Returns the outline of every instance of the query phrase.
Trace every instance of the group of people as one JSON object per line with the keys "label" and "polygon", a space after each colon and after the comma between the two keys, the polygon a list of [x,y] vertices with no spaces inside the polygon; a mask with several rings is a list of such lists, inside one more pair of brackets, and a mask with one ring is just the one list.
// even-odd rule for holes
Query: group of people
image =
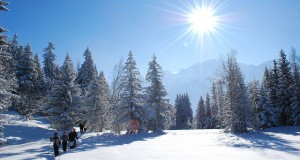
{"label": "group of people", "polygon": [[66,132],[63,132],[63,135],[60,137],[59,137],[57,132],[54,133],[54,137],[52,138],[53,144],[53,146],[55,157],[59,155],[59,149],[62,143],[62,145],[63,151],[66,152],[67,150],[67,146],[68,142],[71,150],[72,149],[76,147],[76,140],[78,139],[78,135],[74,127],[73,129],[67,136]]}

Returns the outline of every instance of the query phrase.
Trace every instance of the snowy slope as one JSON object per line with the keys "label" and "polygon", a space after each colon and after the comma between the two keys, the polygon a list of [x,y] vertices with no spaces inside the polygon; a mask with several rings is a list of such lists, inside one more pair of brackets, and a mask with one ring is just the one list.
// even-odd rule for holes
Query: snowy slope
{"label": "snowy slope", "polygon": [[50,127],[45,119],[46,118],[38,117],[34,120],[24,121],[22,117],[17,114],[13,112],[9,112],[3,115],[6,116],[8,120],[8,124],[4,124],[5,128],[4,133],[8,141],[8,145],[0,148],[0,160],[16,160],[47,159],[52,159],[52,149],[50,146],[49,138],[53,136],[53,130],[48,128]]}
{"label": "snowy slope", "polygon": [[[167,131],[159,133],[144,133],[129,135],[116,135],[109,133],[86,133],[81,136],[81,141],[76,149],[67,152],[56,159],[65,160],[130,160],[134,159],[141,160],[199,160],[199,159],[212,160],[299,160],[300,154],[300,127],[279,127],[271,129],[243,134],[231,134],[225,133],[221,130],[181,130]],[[6,128],[5,133],[9,141],[8,145],[0,148],[0,160],[12,160],[53,159],[52,154],[52,148],[50,148],[48,138],[52,136],[53,132],[42,117],[36,120],[24,121],[17,114],[11,113],[6,114],[10,119],[10,123],[5,125]]]}
{"label": "snowy slope", "polygon": [[[221,62],[215,60],[211,60],[204,62],[195,64],[186,69],[183,69],[179,72],[175,74],[165,70],[164,75],[163,84],[164,84],[168,93],[168,97],[173,105],[177,94],[188,93],[190,98],[190,102],[192,103],[192,108],[196,111],[197,106],[200,96],[206,96],[206,93],[210,92],[211,86],[213,82],[220,72],[221,68]],[[263,76],[265,66],[271,67],[273,63],[269,61],[257,66],[251,65],[239,64],[245,78],[245,82],[246,84],[250,81],[254,79],[261,80]]]}

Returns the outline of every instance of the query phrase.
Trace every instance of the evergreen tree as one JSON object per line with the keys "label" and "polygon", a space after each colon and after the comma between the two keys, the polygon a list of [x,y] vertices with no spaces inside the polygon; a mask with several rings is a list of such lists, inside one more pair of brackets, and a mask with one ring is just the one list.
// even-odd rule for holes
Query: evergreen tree
{"label": "evergreen tree", "polygon": [[58,73],[58,68],[56,64],[55,65],[56,56],[54,52],[55,47],[54,46],[52,42],[49,42],[49,46],[44,49],[43,59],[44,57],[43,65],[44,63],[44,74],[48,84],[49,89],[51,88]]}
{"label": "evergreen tree", "polygon": [[[14,91],[16,85],[13,62],[13,59],[9,51],[8,52],[9,48],[7,40],[7,36],[3,35],[3,33],[7,31],[0,26],[0,113],[1,113],[8,108],[11,104],[11,98],[15,96]],[[7,141],[2,133],[4,129],[3,125],[2,124],[4,121],[1,116],[0,125],[0,146],[6,143]],[[2,0],[0,0],[0,11],[8,11],[7,7],[8,3]]]}
{"label": "evergreen tree", "polygon": [[259,97],[258,104],[256,109],[257,113],[256,118],[256,128],[259,129],[263,129],[273,127],[277,125],[278,117],[275,109],[272,105],[266,90],[263,85],[262,85],[259,91]]}
{"label": "evergreen tree", "polygon": [[255,129],[259,129],[258,121],[259,122],[258,118],[259,110],[259,106],[260,90],[259,81],[258,81],[254,79],[254,80],[251,81],[248,86],[248,99],[250,103],[251,107],[252,121],[253,126]]}
{"label": "evergreen tree", "polygon": [[205,110],[204,101],[202,97],[201,95],[198,103],[198,106],[196,111],[195,124],[196,125],[195,128],[197,129],[201,129],[205,128],[205,115],[206,111]]}
{"label": "evergreen tree", "polygon": [[87,124],[89,130],[92,131],[98,131],[102,132],[104,128],[107,128],[110,122],[110,116],[109,111],[110,107],[109,98],[109,90],[108,85],[104,76],[103,72],[100,72],[100,74],[97,78],[93,80],[87,91],[87,93],[84,99],[84,105],[88,108],[86,116],[86,126]]}
{"label": "evergreen tree", "polygon": [[18,53],[19,42],[18,41],[18,36],[15,34],[12,41],[11,40],[10,47],[10,52],[12,55],[14,59],[15,61],[16,59],[16,57]]}
{"label": "evergreen tree", "polygon": [[219,109],[218,105],[217,90],[215,82],[213,82],[211,90],[212,95],[211,98],[211,128],[219,128],[218,125],[219,121],[218,123],[218,115]]}
{"label": "evergreen tree", "polygon": [[21,101],[21,102],[16,109],[17,109],[17,111],[29,118],[38,111],[38,106],[37,99],[38,93],[36,92],[37,90],[38,78],[38,73],[37,68],[30,45],[28,45],[30,44],[26,45],[24,49],[24,54],[23,52],[22,57],[18,63],[17,68],[17,77],[19,86],[19,90]]}
{"label": "evergreen tree", "polygon": [[84,53],[85,60],[82,65],[78,72],[78,74],[76,80],[77,85],[78,83],[81,89],[81,94],[84,96],[87,90],[88,86],[92,83],[93,79],[95,79],[97,75],[97,70],[94,63],[92,58],[92,54],[88,47]]}
{"label": "evergreen tree", "polygon": [[[11,81],[8,79],[10,75],[10,65],[8,64],[12,57],[8,51],[8,47],[7,36],[3,35],[4,32],[7,32],[7,30],[6,30],[1,27],[0,28],[0,99],[0,113],[8,107],[10,102],[11,94],[10,89],[11,91]],[[4,1],[0,1],[0,11],[8,11],[8,8],[5,6],[9,4],[8,3]],[[0,123],[0,133],[2,130],[2,126]],[[1,145],[1,141],[0,139],[0,143]]]}
{"label": "evergreen tree", "polygon": [[190,129],[192,125],[192,123],[193,115],[189,98],[188,94],[184,94],[180,95],[177,95],[176,102],[175,100],[176,116],[176,129]]}
{"label": "evergreen tree", "polygon": [[51,125],[58,129],[66,131],[71,129],[80,118],[78,116],[80,109],[80,105],[81,103],[79,94],[80,90],[78,86],[74,83],[75,77],[75,73],[74,69],[73,64],[68,54],[67,55],[61,68],[60,74],[58,74],[53,86],[47,98],[48,98],[47,105],[46,103],[45,109],[48,113]]}
{"label": "evergreen tree", "polygon": [[225,95],[223,89],[224,81],[222,80],[218,80],[216,83],[217,99],[218,109],[217,116],[218,124],[218,128],[225,128],[225,120],[224,122],[225,116]]}
{"label": "evergreen tree", "polygon": [[235,51],[231,51],[231,52],[228,56],[226,63],[225,61],[223,67],[225,72],[224,74],[226,86],[225,105],[225,115],[224,119],[226,128],[225,127],[226,131],[235,133],[238,132],[247,132],[247,119],[246,115],[248,110],[246,94],[246,88],[244,84],[244,80],[242,74],[238,65],[236,61],[236,53]]}
{"label": "evergreen tree", "polygon": [[205,103],[205,128],[207,129],[211,129],[211,112],[210,101],[210,97],[208,93],[207,92]]}
{"label": "evergreen tree", "polygon": [[292,109],[292,113],[293,125],[295,125],[299,126],[300,124],[300,80],[299,69],[298,65],[294,64],[293,67],[293,83],[291,87],[292,89],[292,97],[291,101],[292,101],[291,105]]}
{"label": "evergreen tree", "polygon": [[[36,92],[36,98],[38,106],[41,106],[43,104],[45,96],[46,96],[47,87],[46,80],[44,76],[38,55],[39,54],[35,54],[34,58],[34,62],[36,66],[37,74]],[[38,111],[41,112],[43,111]]]}
{"label": "evergreen tree", "polygon": [[147,71],[146,79],[150,84],[150,86],[146,88],[146,94],[147,96],[146,101],[146,105],[148,108],[148,127],[152,130],[154,131],[159,130],[166,129],[168,123],[169,125],[170,123],[170,112],[169,107],[170,105],[165,97],[167,94],[166,90],[162,82],[163,75],[161,66],[156,62],[156,58],[154,54],[152,61],[149,64],[148,73]]}
{"label": "evergreen tree", "polygon": [[273,106],[277,108],[277,110],[279,110],[279,106],[278,101],[277,91],[279,83],[279,79],[278,75],[279,73],[277,63],[274,59],[273,64],[273,68],[270,74],[270,78],[269,82],[270,88],[270,99]]}
{"label": "evergreen tree", "polygon": [[289,63],[286,58],[286,56],[283,50],[281,50],[280,53],[279,64],[278,83],[278,88],[276,94],[278,98],[278,104],[280,116],[279,117],[279,123],[282,125],[291,125],[292,123],[292,109],[291,105],[292,101],[291,100],[292,94],[291,87],[293,82],[291,74],[291,69],[290,71]]}
{"label": "evergreen tree", "polygon": [[139,123],[139,129],[144,124],[142,123],[146,121],[144,104],[143,97],[142,93],[143,89],[141,85],[140,74],[136,65],[136,63],[133,57],[133,55],[130,50],[124,69],[124,75],[121,81],[120,87],[121,89],[121,96],[119,104],[119,107],[115,109],[115,113],[117,117],[116,122],[118,124],[130,123],[133,121],[138,121]]}

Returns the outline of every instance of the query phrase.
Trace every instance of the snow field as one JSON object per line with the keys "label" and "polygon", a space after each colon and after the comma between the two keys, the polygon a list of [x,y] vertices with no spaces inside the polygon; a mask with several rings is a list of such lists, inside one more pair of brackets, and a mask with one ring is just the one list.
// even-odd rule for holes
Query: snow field
{"label": "snow field", "polygon": [[[117,135],[106,132],[102,133],[86,133],[81,135],[78,147],[63,154],[55,159],[66,160],[130,160],[134,159],[139,160],[184,160],[200,160],[198,159],[212,160],[300,160],[300,127],[277,127],[261,131],[253,131],[243,134],[236,134],[224,133],[222,129],[198,130],[169,130],[158,133],[150,133],[142,132],[138,134],[127,135],[125,134]],[[35,120],[24,121],[20,116],[14,113],[7,113],[8,118],[8,122],[5,126],[5,134],[8,141],[8,145],[0,148],[0,160],[31,160],[35,159],[44,160],[49,160],[54,159],[52,156],[53,150],[49,138],[53,136],[54,130],[50,128],[47,122],[44,118],[38,118]]]}

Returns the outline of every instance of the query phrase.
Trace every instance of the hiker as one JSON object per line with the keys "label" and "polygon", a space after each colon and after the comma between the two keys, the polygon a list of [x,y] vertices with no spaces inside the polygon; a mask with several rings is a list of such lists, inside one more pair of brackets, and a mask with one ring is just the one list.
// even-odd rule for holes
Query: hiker
{"label": "hiker", "polygon": [[80,133],[83,134],[84,130],[84,124],[81,122],[79,123]]}
{"label": "hiker", "polygon": [[68,135],[66,135],[66,132],[63,132],[63,134],[61,138],[62,140],[63,151],[66,152],[67,150],[67,143],[70,141]]}
{"label": "hiker", "polygon": [[59,155],[59,148],[61,144],[61,140],[56,131],[54,134],[53,141],[53,145],[55,157]]}
{"label": "hiker", "polygon": [[74,127],[73,129],[68,135],[70,143],[70,149],[72,149],[76,147],[76,139],[78,139],[76,130],[75,129]]}

